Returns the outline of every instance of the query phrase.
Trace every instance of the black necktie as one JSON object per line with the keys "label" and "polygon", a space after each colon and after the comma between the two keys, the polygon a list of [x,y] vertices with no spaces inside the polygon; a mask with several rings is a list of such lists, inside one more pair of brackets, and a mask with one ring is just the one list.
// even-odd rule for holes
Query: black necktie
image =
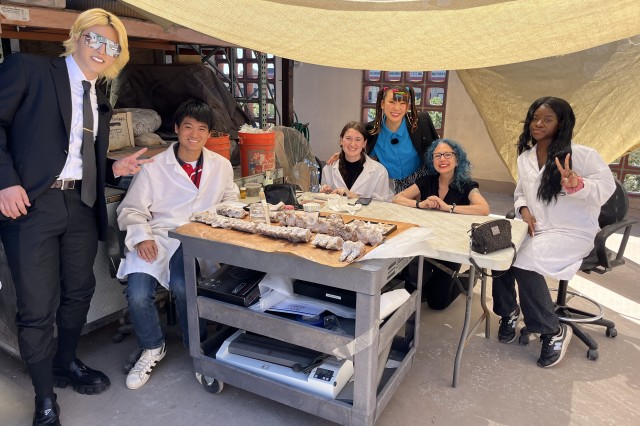
{"label": "black necktie", "polygon": [[93,207],[96,199],[96,171],[95,148],[94,149],[95,140],[93,130],[93,112],[90,99],[91,82],[87,81],[82,81],[84,91],[83,96],[83,132],[81,152],[82,154],[83,174],[81,190],[81,199],[88,207]]}

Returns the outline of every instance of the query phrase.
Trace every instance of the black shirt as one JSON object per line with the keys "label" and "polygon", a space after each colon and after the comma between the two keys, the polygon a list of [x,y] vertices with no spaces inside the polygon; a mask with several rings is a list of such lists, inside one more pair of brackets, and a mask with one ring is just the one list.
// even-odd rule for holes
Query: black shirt
{"label": "black shirt", "polygon": [[[466,205],[470,205],[469,194],[474,188],[479,188],[479,183],[470,180],[463,183],[463,190],[461,191],[452,185],[449,185],[449,189],[443,200],[446,204]],[[429,175],[418,178],[415,182],[420,191],[420,200],[424,200],[430,196],[439,196],[439,174]]]}
{"label": "black shirt", "polygon": [[354,162],[350,162],[345,159],[344,163],[346,174],[346,176],[343,176],[344,181],[347,188],[350,189],[353,185],[363,170],[363,162],[359,161]]}

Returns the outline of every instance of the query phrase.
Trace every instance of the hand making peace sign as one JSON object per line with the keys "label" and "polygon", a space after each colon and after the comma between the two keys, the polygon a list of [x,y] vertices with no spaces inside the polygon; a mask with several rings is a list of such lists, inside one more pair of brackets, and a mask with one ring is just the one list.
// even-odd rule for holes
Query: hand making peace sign
{"label": "hand making peace sign", "polygon": [[570,169],[570,158],[571,154],[567,154],[564,163],[564,168],[561,164],[558,158],[556,156],[555,161],[556,165],[561,175],[561,185],[566,189],[571,189],[577,187],[579,184],[579,178],[576,172]]}
{"label": "hand making peace sign", "polygon": [[147,151],[147,148],[142,148],[142,149],[113,163],[112,168],[113,173],[118,176],[131,175],[138,173],[141,169],[141,166],[144,164],[150,163],[154,161],[153,159],[146,159],[138,158]]}

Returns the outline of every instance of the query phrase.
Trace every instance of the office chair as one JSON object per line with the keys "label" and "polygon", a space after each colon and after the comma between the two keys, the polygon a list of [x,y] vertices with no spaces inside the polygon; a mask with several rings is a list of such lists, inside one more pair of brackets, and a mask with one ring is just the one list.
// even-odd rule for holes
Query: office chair
{"label": "office chair", "polygon": [[[603,274],[625,263],[624,254],[632,226],[638,221],[626,219],[629,207],[629,201],[627,192],[621,182],[615,179],[616,189],[608,201],[602,206],[599,218],[599,224],[601,229],[596,235],[592,252],[583,259],[580,270],[588,274],[592,272]],[[555,304],[557,314],[561,322],[565,323],[571,327],[575,336],[584,342],[588,348],[587,358],[595,361],[598,357],[598,345],[593,338],[579,327],[580,324],[588,324],[604,326],[606,328],[605,335],[610,338],[616,337],[617,331],[613,322],[604,318],[604,309],[600,303],[580,293],[568,290],[568,280],[560,280],[558,289],[550,290],[558,292]],[[616,253],[606,247],[606,241],[612,234],[624,228],[623,238]],[[587,302],[595,307],[595,313],[581,310],[567,305],[575,297]],[[519,339],[520,345],[528,345],[530,333],[523,326]]]}

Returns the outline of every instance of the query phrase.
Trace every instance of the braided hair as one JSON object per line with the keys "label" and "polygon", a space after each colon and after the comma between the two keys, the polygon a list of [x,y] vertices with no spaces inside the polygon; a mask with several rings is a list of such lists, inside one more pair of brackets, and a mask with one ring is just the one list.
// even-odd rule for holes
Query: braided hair
{"label": "braided hair", "polygon": [[537,193],[537,198],[547,204],[551,203],[552,200],[557,200],[558,193],[562,190],[560,172],[555,163],[556,156],[563,165],[567,154],[571,154],[571,142],[575,121],[575,115],[569,103],[561,98],[551,97],[542,97],[533,102],[528,111],[525,119],[523,123],[523,131],[519,137],[518,146],[518,155],[534,147],[537,142],[531,135],[530,130],[530,125],[533,119],[534,114],[539,107],[545,106],[553,110],[557,117],[558,121],[558,125],[557,130],[547,150],[547,157],[545,161],[545,169],[542,175],[540,186]]}
{"label": "braided hair", "polygon": [[368,133],[372,135],[379,134],[381,130],[383,114],[381,104],[388,92],[400,92],[408,94],[402,97],[409,103],[409,107],[405,116],[408,122],[410,131],[412,133],[418,128],[418,120],[417,111],[415,103],[415,95],[414,90],[411,86],[393,85],[379,90],[376,101],[376,109],[375,118],[372,129]]}

